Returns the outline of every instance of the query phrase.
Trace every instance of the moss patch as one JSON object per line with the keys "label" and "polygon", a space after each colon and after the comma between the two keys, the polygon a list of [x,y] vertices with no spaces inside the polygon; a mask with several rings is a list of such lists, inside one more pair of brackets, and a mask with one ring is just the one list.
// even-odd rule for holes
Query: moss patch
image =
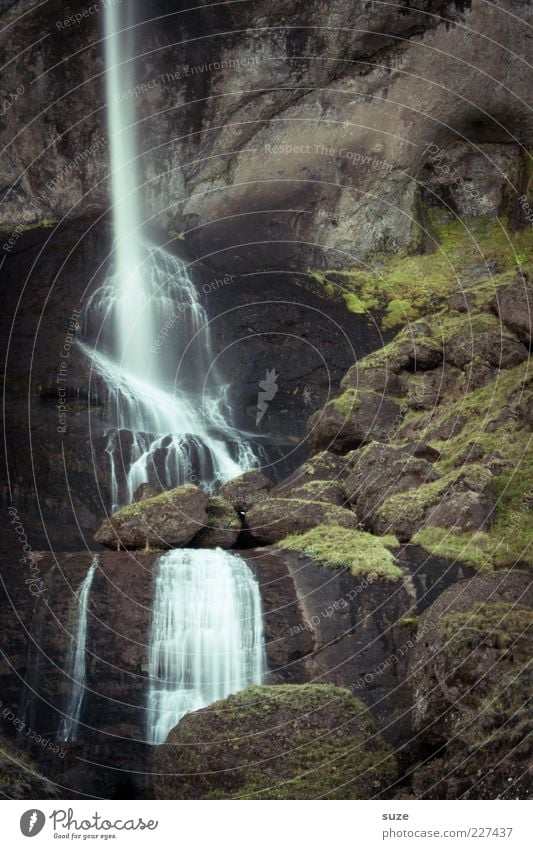
{"label": "moss patch", "polygon": [[189,492],[197,492],[199,488],[192,484],[184,484],[186,485],[166,491],[156,496],[136,502],[121,508],[113,514],[113,518],[118,520],[123,519],[139,518],[143,516],[147,507],[163,507],[172,503],[176,497],[182,496]]}
{"label": "moss patch", "polygon": [[364,576],[391,581],[400,580],[403,575],[402,571],[396,564],[394,556],[387,548],[400,545],[394,536],[376,537],[369,533],[342,528],[336,524],[329,524],[311,530],[302,534],[295,534],[283,539],[278,545],[289,550],[298,551],[328,567],[339,569],[348,568],[354,576]]}
{"label": "moss patch", "polygon": [[169,774],[155,777],[158,798],[249,799],[313,799],[321,797],[340,799],[360,799],[392,794],[390,788],[398,775],[393,751],[378,734],[364,704],[345,689],[330,685],[297,685],[255,686],[184,718],[170,736],[168,745],[161,747],[156,756],[156,772]]}
{"label": "moss patch", "polygon": [[[511,279],[519,267],[526,272],[533,267],[533,242],[529,228],[514,232],[509,241],[509,230],[505,221],[503,228],[493,219],[478,217],[458,219],[446,210],[425,208],[423,218],[433,237],[434,251],[408,256],[402,250],[395,255],[374,255],[366,269],[352,268],[341,271],[307,271],[326,297],[342,298],[351,311],[356,312],[380,310],[384,314],[381,322],[383,329],[399,327],[420,316],[430,313],[459,287],[466,292],[464,280],[473,264],[486,267],[487,293],[507,280]],[[471,288],[479,286],[476,280]]]}

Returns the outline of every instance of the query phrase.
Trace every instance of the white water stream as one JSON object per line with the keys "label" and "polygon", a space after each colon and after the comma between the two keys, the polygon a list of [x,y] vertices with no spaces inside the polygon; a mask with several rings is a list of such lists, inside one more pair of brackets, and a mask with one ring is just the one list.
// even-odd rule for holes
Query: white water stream
{"label": "white water stream", "polygon": [[258,584],[248,566],[240,556],[221,550],[184,550],[167,552],[159,557],[150,641],[149,671],[150,681],[147,710],[147,741],[152,744],[163,744],[169,732],[185,714],[206,706],[254,683],[261,684],[265,671],[265,656],[261,602]]}

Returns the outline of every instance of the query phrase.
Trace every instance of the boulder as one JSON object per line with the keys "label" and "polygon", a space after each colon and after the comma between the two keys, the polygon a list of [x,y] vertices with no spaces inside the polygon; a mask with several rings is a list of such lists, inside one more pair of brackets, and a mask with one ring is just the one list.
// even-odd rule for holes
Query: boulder
{"label": "boulder", "polygon": [[416,488],[388,496],[375,513],[373,521],[373,531],[379,534],[394,533],[402,542],[409,541],[416,532],[426,525],[434,526],[446,529],[458,534],[489,529],[493,523],[496,498],[492,475],[489,469],[477,464],[472,464],[453,472],[434,482],[424,484]]}
{"label": "boulder", "polygon": [[352,470],[345,482],[346,493],[350,505],[359,519],[366,527],[373,528],[375,523],[375,513],[384,500],[393,494],[419,487],[426,483],[437,480],[439,476],[433,465],[425,459],[415,457],[408,447],[399,448],[376,442],[359,451],[354,461]]}
{"label": "boulder", "polygon": [[288,494],[293,488],[317,481],[341,481],[349,471],[350,465],[350,456],[343,457],[328,451],[322,451],[312,456],[289,476],[273,489],[272,494],[276,496]]}
{"label": "boulder", "polygon": [[194,545],[205,548],[213,548],[220,547],[226,549],[233,547],[236,543],[242,527],[239,515],[230,503],[220,496],[210,497],[207,503],[207,526],[201,529],[195,536],[193,541]]}
{"label": "boulder", "polygon": [[301,533],[324,524],[336,523],[346,528],[356,528],[358,523],[353,513],[347,509],[323,502],[286,498],[271,498],[255,506],[246,516],[246,526],[253,539],[261,545],[270,545],[294,533]]}
{"label": "boulder", "polygon": [[506,327],[510,330],[525,344],[530,348],[533,335],[533,286],[522,278],[518,276],[510,286],[500,288],[491,303],[491,307]]}
{"label": "boulder", "polygon": [[154,773],[155,791],[157,799],[311,799],[315,798],[346,799],[390,798],[391,788],[397,776],[397,766],[392,750],[377,732],[364,704],[345,689],[328,684],[255,686],[184,717],[170,733],[166,743],[154,751]]}
{"label": "boulder", "polygon": [[375,440],[386,441],[394,436],[403,420],[402,407],[395,401],[369,390],[360,390],[348,389],[343,395],[327,404],[311,416],[308,422],[308,437],[310,446],[316,450],[327,449],[342,454]]}
{"label": "boulder", "polygon": [[298,485],[284,487],[283,493],[279,492],[276,493],[277,497],[309,500],[312,501],[325,502],[339,506],[343,506],[346,500],[342,484],[336,481],[320,480],[316,480]]}
{"label": "boulder", "polygon": [[133,495],[133,502],[138,502],[150,498],[154,497],[158,495],[163,491],[161,486],[156,485],[148,483],[143,483],[136,489]]}
{"label": "boulder", "polygon": [[527,667],[532,648],[533,612],[533,596],[530,577],[525,572],[501,572],[482,574],[448,588],[421,617],[410,669],[415,700],[413,715],[414,730],[423,745],[438,749],[437,755],[414,773],[413,788],[416,798],[491,798],[525,798],[528,794],[528,767],[533,751],[531,740],[531,718],[528,714],[527,701],[533,678]]}
{"label": "boulder", "polygon": [[103,521],[95,536],[95,541],[100,544],[117,550],[124,549],[130,550],[150,548],[165,549],[181,547],[189,543],[202,527],[207,524],[207,512],[208,496],[197,487],[190,483],[120,509],[109,518]]}
{"label": "boulder", "polygon": [[504,330],[498,322],[492,327],[481,332],[469,328],[468,324],[459,332],[453,335],[446,345],[446,355],[447,361],[458,368],[463,369],[470,363],[476,363],[493,368],[502,369],[512,368],[527,358],[527,350],[523,344]]}
{"label": "boulder", "polygon": [[356,364],[347,371],[340,383],[341,388],[345,390],[350,388],[357,389],[370,389],[377,393],[383,394],[392,397],[403,397],[406,393],[406,381],[403,375],[394,373],[393,371],[383,368],[361,368]]}
{"label": "boulder", "polygon": [[225,501],[230,503],[236,511],[245,513],[255,505],[268,498],[272,487],[272,483],[261,471],[254,469],[246,472],[238,477],[227,482],[220,487],[219,494]]}

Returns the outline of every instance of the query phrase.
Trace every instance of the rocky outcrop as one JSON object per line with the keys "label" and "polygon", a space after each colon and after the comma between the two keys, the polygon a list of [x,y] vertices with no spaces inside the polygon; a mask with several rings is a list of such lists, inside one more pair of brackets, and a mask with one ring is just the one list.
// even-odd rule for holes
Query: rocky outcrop
{"label": "rocky outcrop", "polygon": [[200,547],[209,548],[220,547],[226,549],[231,548],[236,544],[242,527],[238,513],[230,503],[220,496],[209,497],[206,508],[207,518],[207,526],[199,531],[194,537],[193,544]]}
{"label": "rocky outcrop", "polygon": [[378,525],[375,514],[383,502],[392,495],[412,489],[417,489],[427,483],[435,481],[439,478],[439,474],[431,463],[424,459],[415,457],[409,448],[395,447],[380,443],[371,443],[368,447],[355,453],[350,472],[345,483],[346,492],[351,506],[361,523],[371,529]]}
{"label": "rocky outcrop", "polygon": [[361,390],[347,389],[343,395],[327,404],[323,408],[312,415],[308,423],[308,441],[311,448],[316,451],[325,450],[334,451],[342,454],[374,440],[386,440],[395,430],[403,417],[400,406],[396,401],[369,390]]}
{"label": "rocky outcrop", "polygon": [[471,581],[460,583],[446,590],[421,618],[416,649],[411,657],[414,698],[413,726],[422,743],[432,745],[435,756],[414,773],[413,788],[417,798],[464,798],[468,799],[525,798],[529,796],[528,771],[532,750],[530,738],[531,723],[527,711],[527,694],[532,682],[528,662],[533,644],[533,599],[530,577],[522,572],[501,572],[477,576]]}
{"label": "rocky outcrop", "polygon": [[244,514],[251,509],[254,505],[260,503],[268,497],[272,488],[272,483],[260,470],[250,470],[222,485],[219,491],[220,496],[233,507],[233,509]]}
{"label": "rocky outcrop", "polygon": [[379,735],[363,704],[344,689],[328,685],[306,685],[298,686],[252,687],[184,718],[170,734],[166,743],[155,751],[156,795],[158,799],[208,799],[219,798],[266,799],[349,799],[390,798],[397,775],[397,765],[392,751]]}
{"label": "rocky outcrop", "polygon": [[419,529],[427,525],[448,529],[457,534],[469,532],[473,534],[488,529],[493,524],[496,499],[492,476],[489,470],[482,466],[473,464],[441,478],[434,483],[427,483],[419,487],[387,497],[375,514],[374,523],[377,533],[395,533],[401,541],[409,541]]}
{"label": "rocky outcrop", "polygon": [[290,486],[290,484],[283,487],[283,494],[279,491],[275,492],[277,497],[323,502],[329,503],[338,506],[344,506],[346,500],[344,487],[339,481],[315,480],[299,485]]}
{"label": "rocky outcrop", "polygon": [[533,286],[521,275],[509,286],[503,287],[497,292],[490,306],[499,317],[502,323],[530,348],[533,336]]}
{"label": "rocky outcrop", "polygon": [[279,541],[290,534],[303,532],[324,524],[335,523],[346,528],[357,528],[357,519],[349,510],[324,502],[285,498],[269,498],[256,506],[246,515],[246,526],[250,535],[259,545],[269,545]]}
{"label": "rocky outcrop", "polygon": [[126,549],[166,549],[184,546],[192,540],[199,530],[208,524],[207,508],[209,497],[196,486],[188,484],[120,509],[102,523],[95,536],[95,542],[115,550]]}

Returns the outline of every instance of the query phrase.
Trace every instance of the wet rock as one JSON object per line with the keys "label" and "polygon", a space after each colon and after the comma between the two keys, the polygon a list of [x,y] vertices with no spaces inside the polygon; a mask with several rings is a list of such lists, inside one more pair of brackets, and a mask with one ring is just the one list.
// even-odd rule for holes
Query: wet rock
{"label": "wet rock", "polygon": [[133,501],[138,502],[150,498],[152,498],[158,495],[162,492],[162,487],[159,487],[153,484],[143,483],[136,489],[133,495]]}
{"label": "wet rock", "polygon": [[241,530],[241,521],[238,514],[232,505],[220,496],[210,497],[207,503],[207,526],[199,531],[194,538],[193,545],[208,548],[220,547],[225,549],[232,548],[236,543]]}
{"label": "wet rock", "polygon": [[397,775],[396,761],[391,750],[379,735],[363,703],[352,696],[348,690],[325,684],[306,684],[253,687],[185,717],[170,734],[166,743],[154,752],[154,766],[157,798],[207,799],[213,798],[309,799],[318,797],[362,799],[390,795],[390,787]]}
{"label": "wet rock", "polygon": [[166,549],[184,546],[207,524],[207,512],[208,496],[194,485],[188,484],[156,496],[120,509],[102,523],[95,536],[95,542],[113,549],[143,549],[147,548]]}
{"label": "wet rock", "polygon": [[401,423],[404,415],[400,406],[396,401],[382,396],[370,390],[360,390],[348,389],[343,395],[327,404],[323,408],[312,415],[308,422],[308,437],[310,446],[315,450],[326,449],[342,454],[375,440],[385,441],[393,436]]}
{"label": "wet rock", "polygon": [[336,523],[346,528],[357,528],[357,520],[352,512],[344,508],[322,502],[312,501],[290,498],[272,498],[262,502],[250,510],[246,517],[246,526],[253,539],[261,545],[269,545],[279,541],[290,534],[301,533],[321,525],[331,523]]}
{"label": "wet rock", "polygon": [[226,501],[230,503],[236,511],[245,513],[249,510],[256,504],[268,498],[272,487],[272,483],[263,473],[258,470],[250,470],[221,486],[219,492],[220,496]]}
{"label": "wet rock", "polygon": [[463,429],[467,423],[466,417],[460,414],[458,414],[446,419],[429,432],[428,437],[431,440],[445,440],[450,439],[459,434]]}

